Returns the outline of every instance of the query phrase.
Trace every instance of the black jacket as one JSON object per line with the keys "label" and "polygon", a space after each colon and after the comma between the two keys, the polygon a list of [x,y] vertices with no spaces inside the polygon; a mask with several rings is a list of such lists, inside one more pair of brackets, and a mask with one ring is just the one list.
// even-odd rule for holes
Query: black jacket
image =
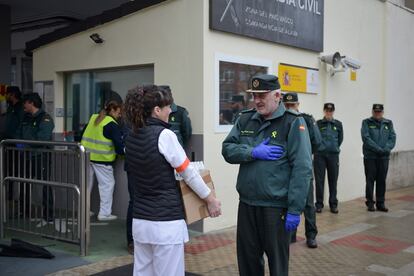
{"label": "black jacket", "polygon": [[160,134],[165,128],[169,128],[169,124],[153,118],[147,119],[147,125],[139,130],[138,133],[130,132],[126,139],[126,161],[128,165],[126,169],[129,175],[129,181],[131,181],[133,204],[133,218],[155,221],[166,221],[184,219],[184,210],[180,192],[175,177],[174,170],[164,157],[159,151],[158,146],[158,142]]}

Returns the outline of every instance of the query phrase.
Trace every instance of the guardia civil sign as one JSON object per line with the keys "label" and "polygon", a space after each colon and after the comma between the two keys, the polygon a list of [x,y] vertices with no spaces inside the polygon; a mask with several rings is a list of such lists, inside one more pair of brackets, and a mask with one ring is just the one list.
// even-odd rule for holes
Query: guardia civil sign
{"label": "guardia civil sign", "polygon": [[324,0],[210,0],[210,29],[237,34],[244,36],[264,40],[319,52],[323,52],[323,42]]}

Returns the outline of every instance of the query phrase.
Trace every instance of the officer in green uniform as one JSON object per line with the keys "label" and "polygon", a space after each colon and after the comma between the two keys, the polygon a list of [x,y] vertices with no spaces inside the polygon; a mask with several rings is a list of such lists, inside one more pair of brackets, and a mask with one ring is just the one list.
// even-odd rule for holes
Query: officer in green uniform
{"label": "officer in green uniform", "polygon": [[343,129],[342,124],[340,121],[333,118],[335,107],[334,103],[324,103],[324,118],[317,121],[317,125],[320,131],[322,138],[322,143],[318,150],[314,155],[314,168],[316,192],[316,201],[315,206],[318,213],[322,212],[324,197],[325,170],[328,174],[329,194],[329,201],[330,211],[335,214],[338,214],[337,186],[337,182],[339,170],[339,159],[340,147],[343,141]]}
{"label": "officer in green uniform", "polygon": [[[24,95],[23,100],[23,104],[25,113],[19,133],[19,138],[26,140],[47,141],[51,141],[54,127],[53,118],[42,109],[42,101],[40,97],[37,93],[29,93]],[[47,176],[50,175],[50,162],[51,164],[50,156],[44,152],[35,152],[31,157],[30,162],[32,162],[32,175],[40,179],[47,180]],[[46,221],[52,221],[54,217],[53,214],[53,197],[52,188],[49,186],[43,186],[43,197],[42,201],[43,209],[43,219]],[[22,147],[22,145],[18,145],[18,147]]]}
{"label": "officer in green uniform", "polygon": [[[6,129],[5,130],[5,139],[19,139],[18,135],[18,131],[21,125],[23,118],[24,114],[23,105],[21,98],[21,92],[18,86],[8,86],[6,91],[7,109],[5,120]],[[7,154],[7,168],[8,170],[7,175],[18,175],[18,166],[15,161],[18,160],[17,153],[16,151],[12,151],[11,154]],[[15,183],[10,183],[8,196],[9,200],[13,200],[13,195]]]}
{"label": "officer in green uniform", "polygon": [[[363,120],[362,124],[361,133],[363,144],[364,163],[366,179],[366,204],[369,211],[375,211],[375,204],[377,211],[388,212],[388,208],[384,204],[385,200],[386,180],[390,155],[391,150],[394,148],[396,141],[396,134],[394,130],[392,121],[383,117],[384,111],[384,106],[381,104],[373,104],[372,117]],[[376,184],[376,195],[375,202],[373,196],[374,184]]]}
{"label": "officer in green uniform", "polygon": [[311,148],[308,131],[304,120],[296,111],[286,110],[281,101],[280,85],[277,77],[272,75],[261,75],[252,78],[252,88],[246,92],[252,93],[256,109],[243,111],[230,132],[223,142],[222,149],[222,155],[227,162],[233,164],[240,164],[236,187],[240,197],[238,212],[237,233],[237,256],[240,275],[264,275],[264,265],[263,254],[266,253],[268,259],[270,274],[279,276],[288,275],[290,232],[295,230],[300,222],[300,215],[304,208],[306,202],[312,170]]}
{"label": "officer in green uniform", "polygon": [[[318,232],[316,224],[316,216],[314,202],[313,176],[310,181],[309,190],[306,205],[304,210],[305,222],[305,227],[306,243],[309,248],[317,248],[316,236]],[[304,119],[309,132],[309,135],[313,153],[318,149],[321,143],[322,138],[313,116],[305,113],[300,113],[300,114]],[[286,108],[287,109],[291,109],[299,112],[299,104],[298,95],[295,93],[286,93],[283,97],[283,102]],[[296,230],[292,234],[291,242],[296,242]]]}
{"label": "officer in green uniform", "polygon": [[[177,105],[173,102],[171,105],[171,112],[169,116],[169,124],[171,125],[170,129],[176,134],[179,142],[184,149],[186,149],[192,134],[192,129],[191,122],[188,111],[184,107]],[[170,86],[166,85],[161,85],[160,88],[167,90],[171,92]]]}
{"label": "officer in green uniform", "polygon": [[8,104],[6,116],[6,139],[18,139],[18,131],[22,122],[24,114],[23,105],[21,98],[21,94],[20,89],[16,86],[7,86],[6,96],[7,104]]}

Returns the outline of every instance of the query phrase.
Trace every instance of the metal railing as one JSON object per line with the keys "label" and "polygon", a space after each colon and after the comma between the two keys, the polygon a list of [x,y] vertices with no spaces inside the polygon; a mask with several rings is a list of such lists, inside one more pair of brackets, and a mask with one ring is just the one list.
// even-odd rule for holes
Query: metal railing
{"label": "metal railing", "polygon": [[6,232],[11,234],[15,231],[39,235],[43,237],[78,244],[80,248],[80,255],[84,256],[88,254],[89,239],[90,235],[89,206],[90,197],[88,192],[87,185],[89,166],[89,155],[81,144],[68,142],[47,142],[23,140],[3,140],[0,145],[0,237],[4,238]]}

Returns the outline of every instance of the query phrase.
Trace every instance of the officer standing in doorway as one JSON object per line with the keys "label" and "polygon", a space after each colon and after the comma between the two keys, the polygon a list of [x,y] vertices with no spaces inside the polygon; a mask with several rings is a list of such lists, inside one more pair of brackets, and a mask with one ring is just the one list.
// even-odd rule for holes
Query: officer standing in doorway
{"label": "officer standing in doorway", "polygon": [[295,111],[286,109],[281,102],[280,84],[277,77],[272,75],[259,75],[252,78],[251,89],[246,92],[252,93],[254,102],[256,108],[242,112],[228,135],[223,142],[222,149],[222,154],[227,163],[240,165],[236,187],[240,197],[237,222],[237,256],[240,276],[264,275],[264,263],[263,254],[267,254],[270,274],[279,276],[288,275],[289,257],[290,232],[295,230],[300,222],[300,215],[304,208],[306,202],[312,170],[311,148],[308,131],[304,119]]}
{"label": "officer standing in doorway", "polygon": [[[375,211],[375,204],[377,211],[388,212],[388,209],[385,205],[385,200],[386,180],[390,155],[391,150],[394,148],[396,141],[396,134],[394,130],[392,121],[383,117],[384,111],[384,106],[381,104],[373,104],[372,117],[363,120],[362,124],[361,133],[363,144],[364,163],[366,179],[366,204],[368,211]],[[376,195],[375,202],[373,196],[374,184],[376,184]]]}
{"label": "officer standing in doorway", "polygon": [[[316,224],[316,216],[314,202],[313,177],[311,177],[310,182],[307,200],[304,211],[305,223],[305,227],[306,243],[309,248],[317,248],[316,236],[318,232]],[[321,135],[314,119],[313,116],[305,113],[299,113],[304,118],[308,129],[313,154],[318,149],[321,143]],[[286,108],[287,109],[291,109],[299,112],[299,104],[298,95],[295,93],[286,93],[283,97],[283,102]],[[292,234],[291,242],[296,242],[296,229]]]}
{"label": "officer standing in doorway", "polygon": [[7,106],[6,121],[6,134],[5,139],[19,139],[18,134],[24,115],[23,103],[21,99],[21,92],[18,86],[7,86],[6,97],[8,108]]}
{"label": "officer standing in doorway", "polygon": [[316,204],[315,202],[316,212],[321,213],[324,206],[324,193],[325,171],[328,173],[329,195],[329,201],[330,211],[335,214],[338,214],[337,186],[337,182],[339,170],[339,159],[340,147],[343,141],[343,129],[342,124],[340,121],[333,118],[335,107],[334,103],[324,103],[324,118],[317,121],[317,125],[320,131],[322,138],[322,144],[314,156],[314,170],[316,186]]}
{"label": "officer standing in doorway", "polygon": [[[23,119],[18,137],[25,140],[47,141],[51,141],[53,137],[54,122],[50,115],[42,109],[42,101],[38,93],[29,93],[24,95],[23,100],[25,115]],[[51,159],[49,153],[40,151],[30,155],[30,159],[32,171],[32,175],[42,180],[50,180],[46,178],[51,175],[50,174]],[[46,222],[52,222],[54,218],[53,202],[54,202],[52,187],[44,185],[42,189],[43,220],[40,224],[41,226],[46,224]],[[25,145],[18,144],[17,147],[20,148]]]}
{"label": "officer standing in doorway", "polygon": [[[5,139],[20,139],[18,138],[20,127],[22,123],[24,115],[23,103],[21,97],[21,92],[18,86],[8,86],[6,91],[7,109],[5,120],[6,127],[5,132]],[[18,167],[16,160],[18,160],[18,152],[12,150],[11,153],[7,155],[7,175],[11,176],[14,175],[18,175]],[[15,184],[13,182],[9,182],[9,188],[8,199],[11,200],[13,199],[14,187]]]}
{"label": "officer standing in doorway", "polygon": [[[171,105],[171,112],[169,116],[169,120],[168,122],[171,126],[171,130],[176,134],[179,142],[184,149],[187,149],[188,144],[192,134],[192,129],[191,122],[188,111],[184,107],[177,105],[173,102]],[[166,85],[162,85],[158,88],[164,89],[171,92],[170,86]]]}

